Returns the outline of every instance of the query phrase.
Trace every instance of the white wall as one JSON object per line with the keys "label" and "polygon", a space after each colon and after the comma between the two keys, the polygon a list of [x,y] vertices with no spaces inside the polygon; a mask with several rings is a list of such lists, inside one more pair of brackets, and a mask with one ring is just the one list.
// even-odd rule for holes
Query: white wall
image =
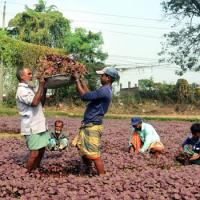
{"label": "white wall", "polygon": [[163,82],[176,84],[177,79],[183,78],[187,80],[191,85],[191,83],[195,83],[199,84],[200,82],[200,72],[188,72],[182,76],[179,76],[175,74],[175,69],[169,69],[162,67],[164,68],[155,68],[133,69],[123,70],[119,70],[120,80],[118,86],[116,83],[115,86],[115,91],[119,91],[120,89],[120,84],[122,84],[122,88],[128,88],[128,84],[129,80],[131,83],[131,87],[134,87],[136,83],[137,84],[138,84],[138,80],[143,79],[148,79],[152,77],[155,82],[159,82],[163,83]]}

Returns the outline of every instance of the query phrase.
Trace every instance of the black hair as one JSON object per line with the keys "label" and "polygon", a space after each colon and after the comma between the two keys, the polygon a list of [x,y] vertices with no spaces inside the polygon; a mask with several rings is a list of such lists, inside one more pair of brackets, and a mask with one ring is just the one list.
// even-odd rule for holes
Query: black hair
{"label": "black hair", "polygon": [[62,126],[64,126],[64,122],[61,120],[56,120],[54,124],[56,127],[56,124],[59,124],[57,123],[62,124]]}
{"label": "black hair", "polygon": [[115,80],[116,79],[111,76],[107,74],[105,74],[106,76],[111,78],[111,82],[112,84]]}
{"label": "black hair", "polygon": [[16,76],[19,82],[20,80],[21,82],[21,77],[23,73],[24,67],[18,67],[16,71]]}
{"label": "black hair", "polygon": [[192,125],[190,129],[193,135],[194,134],[200,132],[200,123],[196,123],[192,124]]}

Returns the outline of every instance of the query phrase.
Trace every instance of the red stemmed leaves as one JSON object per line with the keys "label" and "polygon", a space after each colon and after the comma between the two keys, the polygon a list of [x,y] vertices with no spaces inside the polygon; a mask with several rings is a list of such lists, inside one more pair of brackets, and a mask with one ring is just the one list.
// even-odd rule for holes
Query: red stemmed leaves
{"label": "red stemmed leaves", "polygon": [[[140,155],[142,154],[130,155],[127,151],[127,142],[130,134],[129,127],[130,123],[129,120],[110,120],[106,119],[104,124],[105,128],[102,138],[102,158],[104,162],[107,174],[103,176],[96,176],[96,171],[94,168],[89,176],[83,173],[84,166],[81,165],[81,161],[76,148],[70,146],[66,151],[59,152],[54,152],[46,151],[43,161],[41,169],[29,174],[27,172],[24,166],[28,153],[24,140],[5,138],[0,140],[0,199],[62,199],[91,199],[124,199],[128,200],[135,199],[141,200],[152,199],[193,199],[200,200],[199,188],[200,184],[200,166],[194,165],[183,166],[176,162],[175,157],[177,148],[183,140],[188,134],[191,123],[187,122],[161,122],[153,121],[152,123],[158,132],[165,147],[165,152],[157,159],[148,154]],[[79,128],[82,119],[77,119],[61,118],[64,122],[64,126],[70,141],[73,139]],[[5,133],[6,129],[16,131],[20,126],[20,119],[15,117],[0,117],[0,130]],[[55,118],[48,118],[49,129],[53,129]]]}
{"label": "red stemmed leaves", "polygon": [[54,75],[60,74],[65,75],[67,76],[72,74],[75,70],[76,71],[81,75],[85,75],[87,72],[85,65],[82,64],[76,61],[69,56],[63,56],[54,54],[50,54],[40,58],[36,67],[37,68],[37,72],[36,77],[50,77]]}

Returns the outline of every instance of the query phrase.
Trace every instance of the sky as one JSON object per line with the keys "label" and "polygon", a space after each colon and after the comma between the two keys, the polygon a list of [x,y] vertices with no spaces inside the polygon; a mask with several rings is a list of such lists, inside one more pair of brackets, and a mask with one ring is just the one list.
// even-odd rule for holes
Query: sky
{"label": "sky", "polygon": [[[128,86],[128,82],[131,82],[131,86],[135,86],[138,82],[139,79],[147,79],[151,77],[156,82],[176,83],[177,79],[182,78],[187,79],[189,83],[195,82],[199,84],[199,72],[189,72],[180,77],[175,74],[175,70],[179,69],[178,67],[167,64],[159,64],[158,61],[159,57],[158,54],[161,49],[161,42],[164,41],[163,34],[167,33],[172,30],[173,20],[166,19],[163,13],[161,5],[161,0],[112,0],[55,0],[46,0],[47,5],[56,5],[58,10],[62,12],[65,17],[71,20],[72,28],[81,27],[85,28],[94,32],[101,32],[104,40],[103,50],[108,53],[109,56],[105,64],[115,65],[118,69],[121,77],[120,82],[123,88]],[[6,0],[6,23],[18,13],[24,11],[24,5],[31,7],[39,1],[35,0]],[[3,6],[4,0],[0,0],[0,16],[2,16]]]}

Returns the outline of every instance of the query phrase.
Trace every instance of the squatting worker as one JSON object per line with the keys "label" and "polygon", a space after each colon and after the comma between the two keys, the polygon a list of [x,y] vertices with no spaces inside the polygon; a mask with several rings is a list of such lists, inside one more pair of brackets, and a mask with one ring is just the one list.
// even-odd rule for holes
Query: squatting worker
{"label": "squatting worker", "polygon": [[112,87],[111,89],[112,84],[115,80],[119,79],[118,71],[113,67],[107,67],[100,71],[95,72],[100,75],[100,79],[102,86],[98,89],[94,91],[89,91],[87,86],[83,79],[80,78],[79,74],[75,72],[73,76],[74,76],[76,83],[77,90],[80,94],[83,101],[87,101],[89,102],[85,111],[84,116],[80,130],[79,134],[75,138],[72,143],[73,145],[77,147],[81,156],[82,156],[83,162],[89,169],[93,160],[97,171],[99,175],[105,173],[104,169],[104,165],[100,155],[100,141],[103,129],[102,122],[104,116],[108,109],[112,96]]}
{"label": "squatting worker", "polygon": [[140,117],[134,117],[131,119],[132,131],[129,142],[129,151],[130,153],[137,152],[143,153],[147,151],[148,151],[155,154],[157,157],[164,149],[164,145],[161,143],[160,138],[158,134],[152,125],[147,123],[144,123]]}
{"label": "squatting worker", "polygon": [[39,78],[39,87],[35,93],[33,89],[29,84],[32,79],[32,70],[26,67],[17,69],[16,76],[19,82],[16,94],[16,101],[18,110],[21,117],[21,134],[25,136],[26,143],[29,150],[30,150],[30,154],[28,158],[26,166],[29,172],[34,169],[40,166],[41,161],[45,151],[45,147],[48,145],[49,135],[47,131],[46,120],[43,113],[41,101],[45,102],[44,101],[46,96],[46,91],[44,88],[45,82],[44,78]]}

